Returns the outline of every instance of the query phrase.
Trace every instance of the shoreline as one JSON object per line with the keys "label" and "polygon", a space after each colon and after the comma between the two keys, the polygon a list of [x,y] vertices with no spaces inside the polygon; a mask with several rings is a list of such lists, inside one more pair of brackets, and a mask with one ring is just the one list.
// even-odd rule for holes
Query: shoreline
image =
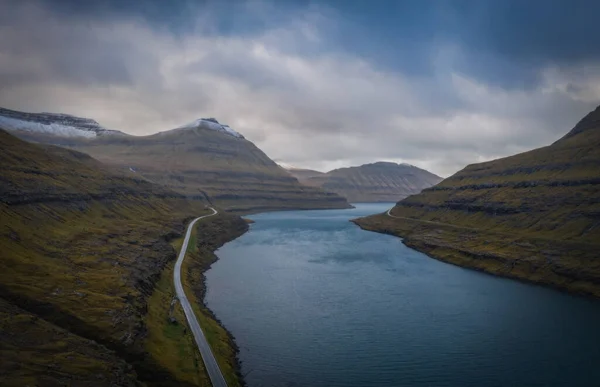
{"label": "shoreline", "polygon": [[[187,248],[186,256],[181,265],[181,282],[194,314],[209,344],[225,380],[230,387],[245,386],[241,371],[241,365],[238,357],[239,349],[233,336],[205,303],[206,283],[205,273],[218,258],[214,253],[222,245],[243,235],[250,227],[241,217],[219,211],[217,215],[198,220],[191,233]],[[164,377],[154,381],[149,380],[147,385],[179,385],[188,387],[210,385],[210,380],[204,363],[181,305],[177,300],[173,279],[175,259],[164,267],[153,286],[153,290],[147,301],[147,311],[144,317],[146,332],[143,344],[149,362],[164,370]],[[174,257],[181,249],[184,239],[182,233],[170,241]],[[184,223],[189,224],[189,219]]]}
{"label": "shoreline", "polygon": [[403,244],[412,249],[426,255],[435,260],[463,268],[476,271],[497,277],[515,280],[526,284],[547,287],[574,296],[596,299],[600,299],[600,287],[596,284],[580,279],[562,276],[551,270],[540,273],[532,272],[532,266],[515,270],[516,266],[522,265],[520,258],[512,259],[506,257],[501,254],[496,254],[489,252],[477,252],[460,249],[449,243],[444,244],[425,241],[411,236],[409,231],[402,231],[393,225],[385,224],[391,220],[386,218],[382,223],[377,217],[385,217],[380,214],[349,220],[363,230],[385,234],[400,238]]}
{"label": "shoreline", "polygon": [[232,370],[238,386],[246,386],[241,370],[241,365],[239,357],[239,348],[235,338],[222,322],[208,306],[205,301],[206,289],[206,273],[219,258],[214,252],[224,245],[244,235],[249,229],[249,222],[237,215],[226,213],[221,213],[213,219],[209,219],[205,222],[199,222],[194,233],[196,237],[196,250],[188,257],[189,261],[184,265],[187,287],[192,291],[196,302],[196,306],[201,310],[194,310],[197,315],[202,314],[207,318],[213,321],[225,333],[227,345],[234,355],[232,359],[217,359],[223,361],[232,360]]}

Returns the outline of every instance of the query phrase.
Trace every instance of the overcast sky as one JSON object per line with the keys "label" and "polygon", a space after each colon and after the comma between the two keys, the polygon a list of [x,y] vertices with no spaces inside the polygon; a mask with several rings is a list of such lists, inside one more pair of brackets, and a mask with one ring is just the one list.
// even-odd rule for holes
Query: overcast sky
{"label": "overcast sky", "polygon": [[561,0],[386,1],[382,0],[280,1],[94,1],[64,0],[48,1],[0,0],[0,106],[17,110],[62,112],[95,119],[104,126],[140,136],[177,127],[200,117],[214,117],[240,132],[278,162],[322,170],[383,160],[410,163],[446,177],[468,164],[504,156],[552,143],[567,132],[582,116],[600,104],[600,34],[598,30],[599,1]]}

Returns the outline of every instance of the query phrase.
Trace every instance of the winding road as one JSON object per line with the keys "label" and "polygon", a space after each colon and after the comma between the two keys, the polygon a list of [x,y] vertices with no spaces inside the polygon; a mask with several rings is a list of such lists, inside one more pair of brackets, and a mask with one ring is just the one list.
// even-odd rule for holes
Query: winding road
{"label": "winding road", "polygon": [[202,216],[195,219],[189,224],[182,247],[175,265],[173,281],[175,286],[176,294],[185,313],[186,319],[193,334],[211,382],[214,387],[227,387],[227,384],[203,332],[190,304],[185,294],[181,280],[181,268],[187,249],[192,230],[196,222],[201,219],[215,215],[218,213],[214,208],[210,207],[213,212],[212,214]]}

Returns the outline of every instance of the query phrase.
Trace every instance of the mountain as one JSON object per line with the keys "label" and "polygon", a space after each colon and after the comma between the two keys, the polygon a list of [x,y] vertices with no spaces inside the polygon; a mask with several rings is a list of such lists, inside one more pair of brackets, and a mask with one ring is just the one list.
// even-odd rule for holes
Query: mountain
{"label": "mountain", "polygon": [[[69,130],[52,130],[47,124],[48,114],[21,113],[20,120],[30,124],[25,130],[22,124],[5,127],[19,137],[30,141],[39,142],[70,148],[86,153],[104,163],[119,167],[123,170],[152,182],[164,185],[188,197],[209,202],[231,211],[246,212],[287,209],[349,208],[348,204],[344,198],[316,187],[305,187],[284,171],[262,151],[236,131],[212,118],[200,119],[179,128],[147,136],[132,136],[121,132],[90,131],[81,123],[92,120],[71,118],[60,125],[72,125]],[[0,126],[15,115],[13,111],[13,116],[0,118]],[[44,131],[30,129],[39,125],[44,125]],[[95,134],[74,136],[75,131]]]}
{"label": "mountain", "polygon": [[354,167],[336,169],[326,173],[321,173],[316,171],[297,169],[288,169],[288,172],[302,183],[309,186],[320,187],[326,191],[336,193],[355,203],[362,202],[394,202],[409,195],[417,193],[440,182],[442,178],[427,171],[408,164],[399,164],[388,162],[378,162]]}
{"label": "mountain", "polygon": [[[209,212],[203,204],[132,174],[126,175],[80,152],[52,146],[27,143],[0,129],[0,272],[0,350],[3,359],[0,365],[1,385],[30,385],[135,386],[142,385],[181,386],[201,385],[203,372],[193,342],[181,323],[184,318],[180,307],[170,308],[172,296],[172,267],[176,256],[174,246],[191,218]],[[237,228],[246,226],[241,219],[232,215],[219,215],[220,222],[237,222]],[[218,324],[207,314],[202,319],[212,326]],[[226,235],[228,226],[221,226],[220,236]],[[220,333],[210,333],[222,344]],[[167,318],[170,314],[178,320],[171,322]]]}
{"label": "mountain", "polygon": [[404,238],[405,243],[441,260],[503,276],[512,277],[549,285],[575,292],[600,296],[600,156],[600,106],[584,118],[565,136],[549,146],[497,160],[470,165],[433,187],[400,201],[390,212],[393,217],[382,214],[355,220],[364,229],[394,234]]}

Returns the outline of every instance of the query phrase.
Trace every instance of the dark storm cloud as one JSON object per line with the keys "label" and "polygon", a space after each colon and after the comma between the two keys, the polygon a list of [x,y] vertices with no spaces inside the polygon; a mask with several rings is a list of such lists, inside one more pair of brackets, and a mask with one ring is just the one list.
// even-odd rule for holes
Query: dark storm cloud
{"label": "dark storm cloud", "polygon": [[600,3],[593,0],[558,1],[554,0],[532,0],[528,1],[510,0],[498,1],[484,0],[478,1],[464,2],[458,12],[463,13],[454,20],[454,29],[459,32],[459,38],[467,45],[473,45],[473,49],[488,50],[512,59],[535,62],[549,62],[565,64],[593,59],[600,59],[600,34],[595,33],[600,9]]}
{"label": "dark storm cloud", "polygon": [[498,1],[484,0],[456,2],[446,8],[449,38],[459,42],[468,53],[461,64],[461,68],[482,79],[504,87],[531,87],[540,83],[540,79],[536,69],[547,65],[568,66],[600,60],[600,34],[596,33],[597,17],[600,12],[600,2],[592,0],[561,1],[553,0],[531,0],[527,1],[513,0]]}
{"label": "dark storm cloud", "polygon": [[399,69],[412,76],[429,76],[437,71],[430,60],[439,46],[451,44],[459,46],[463,54],[456,58],[456,65],[459,70],[483,81],[507,88],[532,88],[542,82],[537,70],[546,65],[570,66],[600,59],[600,34],[596,32],[597,16],[600,12],[600,2],[593,0],[501,0],[430,0],[378,1],[377,6],[361,0],[335,1],[321,1],[339,11],[342,26],[334,37],[336,46],[372,58],[377,58],[376,63],[384,68]]}
{"label": "dark storm cloud", "polygon": [[[568,66],[600,59],[600,34],[596,33],[597,16],[600,12],[600,2],[593,0],[501,0],[379,0],[376,5],[360,0],[324,0],[311,2],[296,0],[283,2],[267,1],[211,0],[183,0],[168,2],[157,0],[121,1],[116,0],[46,0],[42,2],[63,18],[81,18],[85,20],[141,19],[157,27],[182,35],[201,28],[202,33],[223,36],[258,36],[267,28],[290,25],[296,20],[298,14],[316,8],[328,15],[337,15],[337,27],[327,30],[328,49],[349,52],[371,59],[376,65],[386,69],[399,70],[409,76],[430,76],[436,72],[431,59],[440,45],[454,44],[461,48],[462,55],[456,56],[454,64],[458,70],[496,86],[510,88],[532,88],[543,82],[537,69],[547,65]],[[313,48],[306,44],[301,50],[310,53]],[[203,19],[200,28],[197,22],[198,18]]]}

